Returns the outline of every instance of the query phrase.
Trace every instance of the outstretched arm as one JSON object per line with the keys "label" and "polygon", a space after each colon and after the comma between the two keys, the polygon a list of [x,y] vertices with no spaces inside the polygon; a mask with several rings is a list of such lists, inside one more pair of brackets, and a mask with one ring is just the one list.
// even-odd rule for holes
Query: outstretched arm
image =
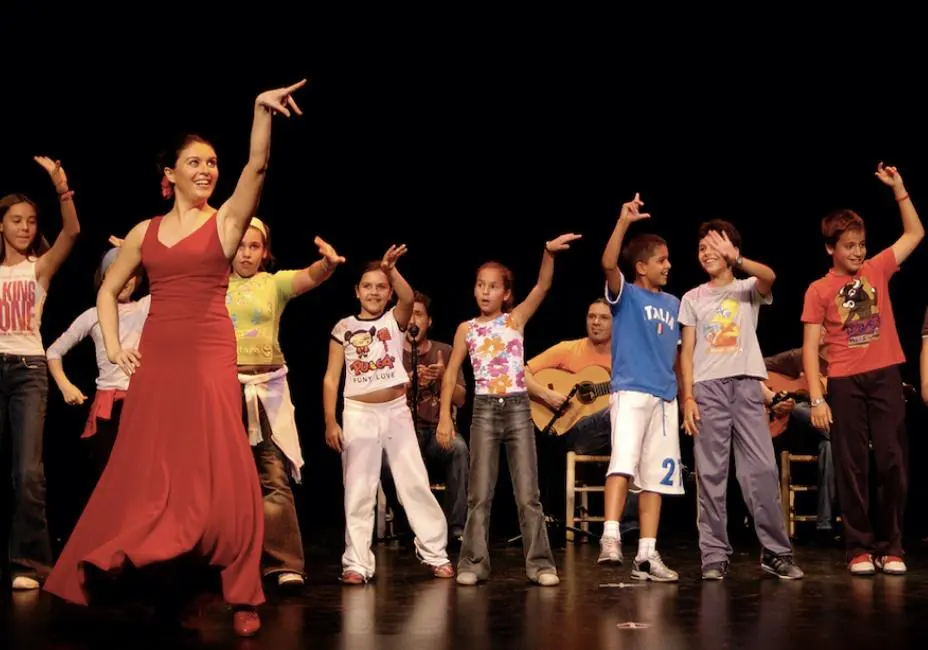
{"label": "outstretched arm", "polygon": [[52,278],[71,252],[80,232],[80,227],[73,197],[74,193],[69,189],[67,177],[59,161],[53,161],[47,157],[35,157],[34,160],[38,163],[48,172],[57,192],[62,218],[62,229],[51,248],[36,261],[36,279],[43,286],[47,288]]}
{"label": "outstretched arm", "polygon": [[650,217],[649,213],[639,213],[639,209],[643,204],[637,192],[632,201],[623,204],[619,218],[604,251],[601,262],[606,276],[609,292],[614,296],[620,296],[624,281],[619,266],[619,256],[621,252],[623,241],[629,227],[633,223]]}
{"label": "outstretched arm", "polygon": [[560,236],[546,243],[542,261],[536,285],[532,289],[524,301],[519,304],[513,309],[512,314],[514,325],[518,328],[524,327],[537,310],[552,285],[554,262],[554,255],[563,250],[570,249],[570,243],[582,237],[577,234],[569,233]]}
{"label": "outstretched arm", "polygon": [[46,354],[49,373],[55,381],[67,404],[77,405],[82,404],[87,398],[70,380],[65,373],[62,360],[63,356],[88,335],[96,319],[95,309],[86,311],[73,321],[66,331],[60,335],[48,349]]}
{"label": "outstretched arm", "polygon": [[885,167],[881,161],[875,174],[883,183],[892,188],[900,209],[903,225],[903,235],[891,246],[897,265],[901,265],[911,254],[924,237],[925,231],[907,191],[904,186],[902,178],[898,171],[895,167]]}
{"label": "outstretched arm", "polygon": [[394,316],[401,330],[405,330],[413,310],[415,293],[409,284],[396,268],[396,261],[407,252],[407,248],[404,244],[399,246],[392,245],[385,254],[380,267],[385,272],[389,279],[397,298],[397,304],[394,310]]}
{"label": "outstretched arm", "polygon": [[275,111],[290,117],[288,105],[299,115],[303,114],[290,95],[306,83],[305,79],[288,87],[264,92],[256,98],[250,146],[249,158],[240,176],[233,194],[220,208],[217,217],[220,223],[223,247],[228,258],[232,258],[244,233],[256,211],[265,179],[269,159],[271,135],[272,117]]}
{"label": "outstretched arm", "polygon": [[332,246],[317,236],[314,241],[318,248],[322,258],[308,267],[297,273],[293,278],[292,291],[294,296],[298,296],[315,288],[330,278],[338,264],[345,263],[345,258],[338,255]]}

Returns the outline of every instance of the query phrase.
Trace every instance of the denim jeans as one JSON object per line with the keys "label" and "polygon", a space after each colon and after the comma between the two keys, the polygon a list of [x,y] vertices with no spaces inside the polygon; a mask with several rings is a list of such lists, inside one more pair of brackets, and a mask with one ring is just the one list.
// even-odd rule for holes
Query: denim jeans
{"label": "denim jeans", "polygon": [[46,513],[46,485],[43,460],[43,437],[48,389],[47,363],[45,356],[29,356],[2,354],[0,358],[0,443],[5,435],[11,435],[12,461],[13,506],[9,545],[9,561],[12,574],[34,577],[50,572],[52,557]]}
{"label": "denim jeans", "polygon": [[[466,442],[459,434],[454,437],[451,448],[446,449],[439,444],[436,437],[436,427],[432,425],[420,425],[417,434],[419,447],[427,467],[440,466],[443,472],[445,491],[442,503],[451,536],[458,536],[462,534],[466,523],[467,513],[467,501],[469,450]],[[400,506],[388,460],[384,453],[381,476],[381,484],[388,503],[394,508],[395,514],[399,517]],[[397,522],[396,518],[393,524],[396,528]]]}
{"label": "denim jeans", "polygon": [[535,582],[541,573],[557,572],[549,541],[540,499],[536,445],[528,395],[522,393],[508,396],[477,395],[474,400],[470,433],[471,449],[468,512],[458,568],[459,572],[473,572],[481,580],[488,579],[490,571],[489,550],[489,523],[492,500],[498,476],[500,445],[505,444],[522,537],[527,577]]}
{"label": "denim jeans", "polygon": [[790,425],[795,424],[803,434],[810,433],[819,438],[818,449],[818,485],[817,530],[831,530],[833,526],[833,507],[837,501],[836,478],[830,431],[826,432],[816,429],[811,422],[811,408],[808,403],[797,403],[790,415]]}

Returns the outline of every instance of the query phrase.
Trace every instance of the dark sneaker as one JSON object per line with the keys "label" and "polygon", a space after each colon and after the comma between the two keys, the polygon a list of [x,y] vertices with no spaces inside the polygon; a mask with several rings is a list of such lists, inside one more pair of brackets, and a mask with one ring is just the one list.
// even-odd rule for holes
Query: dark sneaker
{"label": "dark sneaker", "polygon": [[702,568],[702,580],[722,580],[728,573],[729,564],[726,560],[722,562],[711,563]]}
{"label": "dark sneaker", "polygon": [[804,578],[804,573],[794,561],[792,554],[788,554],[776,555],[769,551],[764,550],[761,561],[761,565],[762,569],[774,575],[781,579],[795,580]]}

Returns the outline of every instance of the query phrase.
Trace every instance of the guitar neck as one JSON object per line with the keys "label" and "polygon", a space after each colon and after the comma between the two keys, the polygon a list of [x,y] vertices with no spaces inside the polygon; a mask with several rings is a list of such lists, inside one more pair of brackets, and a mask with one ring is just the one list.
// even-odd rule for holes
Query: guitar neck
{"label": "guitar neck", "polygon": [[611,380],[610,381],[594,384],[591,393],[596,397],[608,396],[611,392]]}

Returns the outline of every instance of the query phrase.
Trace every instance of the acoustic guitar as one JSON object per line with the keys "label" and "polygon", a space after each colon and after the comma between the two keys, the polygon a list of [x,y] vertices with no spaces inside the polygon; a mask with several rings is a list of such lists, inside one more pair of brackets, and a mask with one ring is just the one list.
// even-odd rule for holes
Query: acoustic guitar
{"label": "acoustic guitar", "polygon": [[599,412],[609,407],[609,395],[611,391],[611,373],[601,366],[593,365],[584,368],[575,374],[559,369],[544,369],[533,375],[540,384],[571,398],[556,412],[539,399],[533,397],[531,404],[532,419],[536,427],[543,432],[551,424],[546,433],[559,436],[567,432],[582,418]]}
{"label": "acoustic guitar", "polygon": [[767,386],[776,394],[769,408],[770,418],[769,428],[772,438],[776,438],[786,430],[790,416],[789,412],[779,416],[773,413],[773,407],[781,402],[791,399],[797,402],[810,402],[808,384],[804,375],[796,380],[779,373],[768,372]]}

